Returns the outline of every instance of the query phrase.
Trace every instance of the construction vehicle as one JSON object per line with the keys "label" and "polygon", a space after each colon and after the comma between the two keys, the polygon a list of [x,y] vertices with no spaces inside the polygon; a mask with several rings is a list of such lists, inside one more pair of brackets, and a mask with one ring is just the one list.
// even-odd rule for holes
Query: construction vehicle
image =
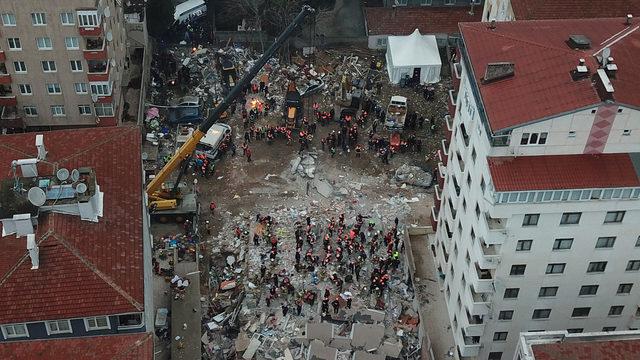
{"label": "construction vehicle", "polygon": [[[147,186],[146,191],[148,198],[148,206],[152,213],[165,211],[174,212],[181,207],[182,197],[179,192],[179,186],[169,186],[165,183],[173,172],[182,166],[183,170],[179,175],[183,173],[185,167],[184,163],[191,157],[198,144],[212,126],[218,121],[233,102],[250,83],[260,70],[291,35],[296,28],[301,25],[307,16],[315,12],[313,8],[305,5],[300,12],[289,25],[243,77],[220,103],[214,109],[209,115],[193,132],[191,136],[157,174]],[[179,184],[179,180],[175,183]]]}
{"label": "construction vehicle", "polygon": [[289,128],[297,128],[300,124],[300,120],[302,116],[302,103],[301,96],[297,89],[294,81],[291,81],[288,86],[288,87],[284,102],[284,115],[286,119],[286,126]]}

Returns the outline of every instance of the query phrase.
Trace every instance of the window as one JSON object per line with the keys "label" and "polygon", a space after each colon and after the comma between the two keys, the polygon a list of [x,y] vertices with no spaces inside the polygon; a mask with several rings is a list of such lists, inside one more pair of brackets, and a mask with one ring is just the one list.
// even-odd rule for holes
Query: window
{"label": "window", "polygon": [[67,50],[75,50],[79,49],[79,41],[78,37],[65,37],[65,45]]}
{"label": "window", "polygon": [[8,38],[7,41],[8,41],[8,45],[10,50],[21,50],[21,43],[19,38]]}
{"label": "window", "polygon": [[604,223],[617,223],[622,222],[625,214],[625,211],[610,211],[612,212],[607,212],[605,218]]}
{"label": "window", "polygon": [[539,214],[525,214],[524,217],[522,226],[536,226],[538,222],[539,216]]}
{"label": "window", "polygon": [[568,137],[571,138],[575,138],[576,136],[576,131],[569,131],[568,133]]}
{"label": "window", "polygon": [[506,288],[504,294],[504,299],[514,299],[518,297],[519,289],[520,288]]}
{"label": "window", "polygon": [[508,333],[509,332],[494,332],[493,339],[493,341],[506,341]]}
{"label": "window", "polygon": [[490,352],[488,356],[488,360],[501,360],[503,352]]}
{"label": "window", "polygon": [[546,319],[550,317],[551,309],[535,309],[532,316],[532,319]]}
{"label": "window", "polygon": [[608,316],[618,316],[622,314],[624,307],[625,306],[619,305],[615,306],[611,306],[609,312],[608,311]]}
{"label": "window", "polygon": [[531,249],[532,244],[532,240],[518,240],[517,243],[516,247],[516,251],[530,251]]}
{"label": "window", "polygon": [[1,326],[3,335],[6,338],[10,338],[29,337],[29,334],[27,329],[26,324],[14,324],[10,325],[5,325]]}
{"label": "window", "polygon": [[51,108],[51,112],[52,116],[57,117],[65,116],[65,112],[64,107],[63,105],[52,105]]}
{"label": "window", "polygon": [[599,237],[596,244],[596,248],[612,248],[614,245],[616,237]]}
{"label": "window", "polygon": [[471,152],[472,160],[475,163],[477,156],[477,154],[475,148],[472,148],[472,154]]}
{"label": "window", "polygon": [[591,307],[578,307],[576,308],[574,308],[572,312],[572,317],[586,317],[589,315]]}
{"label": "window", "polygon": [[455,4],[455,0],[445,0],[444,3],[446,5],[453,5]]}
{"label": "window", "polygon": [[46,25],[46,18],[45,13],[31,13],[32,23],[35,26],[39,26]]}
{"label": "window", "polygon": [[87,331],[106,329],[110,329],[109,319],[105,316],[102,316],[98,317],[92,317],[86,318],[84,319],[85,325]]}
{"label": "window", "polygon": [[72,330],[71,325],[69,320],[57,320],[55,321],[46,321],[45,323],[48,335],[57,334],[72,333]]}
{"label": "window", "polygon": [[475,211],[477,219],[480,219],[481,211],[478,204],[476,204],[475,209]]}
{"label": "window", "polygon": [[111,91],[110,87],[108,83],[103,83],[105,84],[91,84],[91,93],[100,96],[106,96],[111,95]]}
{"label": "window", "polygon": [[27,72],[27,68],[25,62],[23,61],[14,61],[13,64],[14,64],[14,68],[16,73],[25,73]]}
{"label": "window", "polygon": [[23,109],[27,117],[34,117],[38,115],[37,110],[38,109],[34,106],[24,106]]}
{"label": "window", "polygon": [[142,314],[140,313],[134,313],[130,314],[118,315],[118,327],[119,329],[126,328],[137,328],[142,326],[143,324]]}
{"label": "window", "polygon": [[504,310],[506,311],[501,311],[500,310],[498,319],[501,320],[512,320],[514,312],[513,310]]}
{"label": "window", "polygon": [[3,13],[1,16],[3,25],[6,26],[16,26],[16,21],[15,14],[11,13]]}
{"label": "window", "polygon": [[75,18],[73,13],[71,12],[62,12],[60,15],[62,25],[74,25],[75,23]]}
{"label": "window", "polygon": [[378,38],[376,41],[377,46],[382,47],[386,47],[387,43],[387,38],[385,37],[380,37],[382,38]]}
{"label": "window", "polygon": [[432,5],[432,0],[421,0],[420,5]]}
{"label": "window", "polygon": [[72,60],[70,61],[71,71],[74,72],[78,72],[83,70],[82,64],[81,60]]}
{"label": "window", "polygon": [[94,106],[95,112],[97,116],[106,116],[106,117],[110,116],[114,116],[113,106],[112,104],[108,104],[96,103]]}
{"label": "window", "polygon": [[32,95],[32,89],[30,84],[19,84],[19,88],[21,95]]}
{"label": "window", "polygon": [[528,145],[545,144],[548,135],[547,131],[542,133],[523,133],[522,135],[520,144],[523,145]]}
{"label": "window", "polygon": [[628,271],[635,271],[640,270],[640,260],[630,260],[627,265],[625,270]]}
{"label": "window", "polygon": [[53,95],[57,94],[61,94],[62,92],[60,84],[56,83],[48,83],[50,84],[46,84],[47,92],[48,94]]}
{"label": "window", "polygon": [[573,240],[572,238],[568,238],[564,239],[555,239],[552,250],[567,250],[571,248]]}
{"label": "window", "polygon": [[92,115],[92,109],[90,105],[79,105],[78,107],[80,116],[81,115]]}
{"label": "window", "polygon": [[546,274],[562,274],[564,271],[566,264],[564,263],[551,263],[553,264],[548,264],[546,270]]}
{"label": "window", "polygon": [[585,330],[582,328],[570,328],[566,330],[568,331],[566,332],[571,333],[581,333]]}
{"label": "window", "polygon": [[631,132],[631,130],[629,129],[624,129],[622,135],[625,136],[630,136]]}
{"label": "window", "polygon": [[577,212],[575,213],[563,213],[562,216],[560,224],[562,225],[567,224],[578,224],[580,220],[581,214],[582,213]]}
{"label": "window", "polygon": [[510,275],[524,275],[526,267],[526,265],[520,264],[518,265],[512,265],[510,272]]}
{"label": "window", "polygon": [[539,291],[539,297],[552,297],[556,296],[558,289],[558,287],[541,287]]}
{"label": "window", "polygon": [[74,83],[74,89],[77,94],[87,94],[88,92],[88,88],[86,83]]}
{"label": "window", "polygon": [[96,27],[98,24],[98,19],[96,14],[91,13],[87,14],[83,13],[79,13],[78,15],[79,25],[82,27]]}
{"label": "window", "polygon": [[607,326],[602,328],[602,332],[606,332],[615,331],[616,327],[614,326]]}
{"label": "window", "polygon": [[52,43],[51,38],[47,37],[37,37],[36,40],[37,46],[39,50],[51,50],[52,48]]}
{"label": "window", "polygon": [[631,283],[622,283],[620,284],[619,285],[616,294],[629,294],[631,291],[633,284]]}
{"label": "window", "polygon": [[606,268],[607,262],[605,261],[601,261],[599,262],[590,262],[588,265],[587,273],[600,272],[604,272]]}
{"label": "window", "polygon": [[47,60],[48,61],[42,61],[42,67],[44,72],[55,72],[57,71],[55,61],[51,61]]}
{"label": "window", "polygon": [[581,286],[579,293],[580,296],[596,295],[597,291],[599,286],[597,285],[583,285],[585,286]]}

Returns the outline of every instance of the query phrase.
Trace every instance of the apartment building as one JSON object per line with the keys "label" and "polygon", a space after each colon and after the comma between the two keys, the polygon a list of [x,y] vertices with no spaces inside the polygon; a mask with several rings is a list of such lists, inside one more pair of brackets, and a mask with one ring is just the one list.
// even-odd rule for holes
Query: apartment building
{"label": "apartment building", "polygon": [[586,359],[627,360],[640,358],[640,331],[623,331],[580,333],[569,333],[565,331],[544,331],[546,332],[521,333],[517,349],[513,360],[553,360]]}
{"label": "apartment building", "polygon": [[[152,359],[154,309],[153,304],[151,252],[152,240],[148,230],[149,219],[144,200],[141,152],[141,134],[137,127],[119,126],[115,127],[48,131],[44,134],[28,133],[3,135],[2,139],[0,187],[2,202],[0,209],[1,235],[0,280],[0,358],[34,359],[51,350],[55,359],[73,359],[66,347],[74,347],[75,358],[85,359]],[[133,357],[123,356],[135,349],[145,355]]]}
{"label": "apartment building", "polygon": [[3,0],[0,10],[0,128],[7,130],[24,129],[57,129],[71,127],[113,126],[120,122],[123,106],[121,82],[125,61],[126,32],[121,2],[114,0],[69,0],[65,1]]}
{"label": "apartment building", "polygon": [[610,19],[560,20],[461,24],[460,61],[453,64],[455,87],[450,93],[449,115],[444,118],[448,133],[439,152],[438,181],[431,218],[435,234],[429,241],[440,275],[459,358],[512,359],[520,333],[530,331],[565,330],[572,333],[640,329],[640,229],[640,93],[636,90],[640,79],[639,62],[640,22],[622,17]]}
{"label": "apartment building", "polygon": [[543,20],[558,19],[598,18],[619,17],[623,17],[629,14],[640,14],[640,3],[636,1],[620,0],[583,1],[579,0],[488,0],[484,3],[482,15],[482,21]]}

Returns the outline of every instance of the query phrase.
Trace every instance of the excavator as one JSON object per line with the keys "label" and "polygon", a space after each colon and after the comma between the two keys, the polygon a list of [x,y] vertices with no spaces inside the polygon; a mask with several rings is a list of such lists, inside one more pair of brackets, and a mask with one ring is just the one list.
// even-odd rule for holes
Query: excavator
{"label": "excavator", "polygon": [[183,198],[177,191],[178,187],[165,183],[171,174],[188,160],[193,153],[200,140],[206,135],[208,130],[218,121],[233,102],[250,83],[260,70],[291,35],[297,27],[301,25],[307,16],[315,12],[312,7],[305,5],[300,12],[253,66],[214,109],[192,134],[190,138],[182,145],[176,153],[165,165],[146,187],[146,192],[148,196],[148,206],[151,212],[174,211],[181,206],[181,202],[186,201],[195,203],[195,195]]}

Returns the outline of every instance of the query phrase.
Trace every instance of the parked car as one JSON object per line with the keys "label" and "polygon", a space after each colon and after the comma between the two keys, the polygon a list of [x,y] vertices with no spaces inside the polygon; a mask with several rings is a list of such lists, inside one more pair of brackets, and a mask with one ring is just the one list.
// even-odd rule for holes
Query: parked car
{"label": "parked car", "polygon": [[317,80],[310,80],[303,88],[301,92],[301,97],[305,97],[319,92],[325,89],[327,85],[325,84],[323,80],[319,79]]}

